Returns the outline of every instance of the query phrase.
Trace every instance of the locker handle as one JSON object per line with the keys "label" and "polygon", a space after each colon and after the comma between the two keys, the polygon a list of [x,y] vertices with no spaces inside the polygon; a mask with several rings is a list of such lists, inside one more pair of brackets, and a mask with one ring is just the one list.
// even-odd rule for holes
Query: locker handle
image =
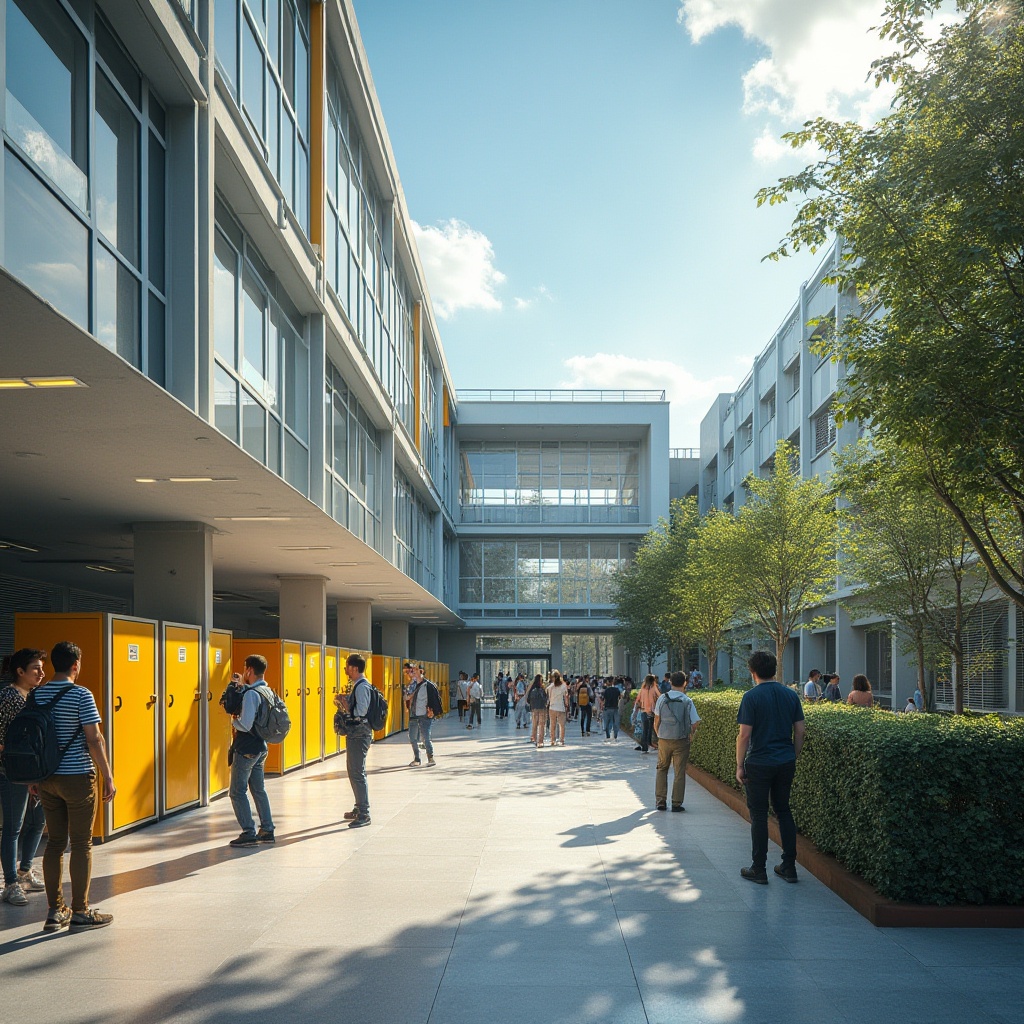
{"label": "locker handle", "polygon": [[173,707],[174,703],[175,696],[176,695],[172,694],[169,697],[169,701],[168,706],[169,708]]}
{"label": "locker handle", "polygon": [[114,707],[115,712],[121,709],[123,702],[122,697],[118,695],[115,699],[116,703]]}
{"label": "locker handle", "polygon": [[200,702],[202,694],[198,689],[194,694],[194,702]]}
{"label": "locker handle", "polygon": [[212,691],[207,691],[207,700],[208,702],[212,702],[212,698],[213,694]]}
{"label": "locker handle", "polygon": [[147,709],[153,706],[157,701],[157,694],[151,694],[148,699],[147,704]]}

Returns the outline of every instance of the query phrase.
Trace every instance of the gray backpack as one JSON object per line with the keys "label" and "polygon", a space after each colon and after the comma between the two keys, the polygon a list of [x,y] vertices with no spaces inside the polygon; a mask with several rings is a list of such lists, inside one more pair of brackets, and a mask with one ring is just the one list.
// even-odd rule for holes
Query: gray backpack
{"label": "gray backpack", "polygon": [[[690,718],[690,701],[684,697],[677,700],[666,696],[658,732],[659,738],[672,739],[689,738],[691,725]],[[680,715],[679,708],[683,709]]]}
{"label": "gray backpack", "polygon": [[253,731],[267,743],[281,743],[290,732],[291,722],[287,707],[281,697],[264,684],[253,687],[260,697],[260,702],[253,725]]}

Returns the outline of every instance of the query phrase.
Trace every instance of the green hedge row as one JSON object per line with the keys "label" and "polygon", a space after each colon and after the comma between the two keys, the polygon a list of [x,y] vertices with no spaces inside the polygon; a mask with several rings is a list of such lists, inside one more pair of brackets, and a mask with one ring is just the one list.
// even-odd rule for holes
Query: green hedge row
{"label": "green hedge row", "polygon": [[[908,715],[831,704],[805,707],[807,732],[794,783],[792,804],[799,831],[890,899],[934,905],[1024,903],[1024,792],[1019,775],[1024,761],[1024,719],[1002,720],[995,716],[953,717],[925,714]],[[690,754],[695,764],[738,789],[735,777],[736,714],[742,692],[730,690],[693,695],[702,720]]]}

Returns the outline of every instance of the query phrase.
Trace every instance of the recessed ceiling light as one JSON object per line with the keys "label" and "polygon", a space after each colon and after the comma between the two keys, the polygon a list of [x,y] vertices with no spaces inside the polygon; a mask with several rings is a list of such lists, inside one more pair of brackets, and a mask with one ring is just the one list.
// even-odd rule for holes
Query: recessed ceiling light
{"label": "recessed ceiling light", "polygon": [[20,378],[9,378],[7,379],[0,379],[0,389],[26,389],[31,386],[24,380]]}
{"label": "recessed ceiling light", "polygon": [[52,388],[65,388],[88,387],[82,381],[74,377],[66,376],[59,377],[36,377],[0,378],[0,389]]}
{"label": "recessed ceiling light", "polygon": [[280,546],[278,550],[291,551],[322,551],[331,550],[332,546],[328,545],[289,545],[285,546]]}
{"label": "recessed ceiling light", "polygon": [[292,517],[286,516],[238,516],[234,517],[214,517],[216,521],[245,522],[277,522],[290,521]]}
{"label": "recessed ceiling light", "polygon": [[8,540],[0,540],[0,550],[15,550],[30,553],[38,553],[40,549],[36,547],[22,544]]}
{"label": "recessed ceiling light", "polygon": [[93,564],[87,564],[86,568],[94,571],[106,573],[116,573],[118,570],[112,567],[103,565]]}

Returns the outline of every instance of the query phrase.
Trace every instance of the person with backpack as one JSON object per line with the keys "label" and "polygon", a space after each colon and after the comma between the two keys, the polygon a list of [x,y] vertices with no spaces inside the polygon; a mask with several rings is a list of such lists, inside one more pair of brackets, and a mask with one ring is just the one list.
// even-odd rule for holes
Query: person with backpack
{"label": "person with backpack", "polygon": [[[346,660],[345,671],[351,685],[349,694],[337,694],[333,700],[339,711],[335,716],[335,730],[346,736],[346,770],[353,792],[355,804],[352,810],[343,815],[350,828],[364,827],[371,823],[366,770],[366,757],[373,740],[373,729],[371,725],[371,703],[380,704],[383,699],[365,676],[365,660],[360,654],[350,654]],[[386,716],[386,702],[383,711]]]}
{"label": "person with backpack", "polygon": [[582,736],[591,734],[591,728],[594,694],[586,677],[579,681],[576,693],[576,699]]}
{"label": "person with backpack", "polygon": [[[64,640],[53,647],[49,659],[55,675],[48,682],[34,689],[22,715],[27,715],[33,704],[52,719],[52,734],[58,757],[56,770],[30,788],[38,794],[44,811],[48,839],[43,858],[43,874],[49,910],[42,930],[51,933],[66,928],[73,932],[92,930],[110,925],[114,917],[89,906],[92,865],[92,843],[97,794],[96,777],[98,771],[101,782],[101,798],[105,804],[113,800],[116,791],[102,733],[101,718],[91,691],[76,682],[81,670],[82,651],[76,644]],[[64,853],[70,841],[69,869],[73,902],[69,909],[64,901],[62,881]],[[5,770],[13,777],[8,757],[20,714],[8,727],[5,748]]]}
{"label": "person with backpack", "polygon": [[418,768],[422,764],[419,752],[419,746],[421,738],[427,754],[427,766],[435,766],[434,750],[431,739],[431,728],[434,718],[443,715],[443,708],[439,692],[434,684],[424,676],[422,666],[408,661],[403,669],[410,682],[410,690],[408,698],[409,722],[409,738],[412,746],[414,759],[409,766]]}
{"label": "person with backpack", "polygon": [[[268,662],[262,655],[250,655],[245,659],[243,673],[235,681],[241,683],[241,710],[233,719],[234,736],[231,751],[230,799],[241,833],[228,844],[236,848],[275,843],[275,828],[265,785],[264,766],[268,753],[267,742],[258,730],[256,725],[263,701],[272,702],[274,696],[264,678]],[[260,820],[260,827],[257,833],[249,800],[250,792]]]}
{"label": "person with backpack", "polygon": [[537,673],[526,695],[526,701],[531,713],[532,720],[531,741],[538,749],[544,747],[544,738],[547,720],[548,695],[544,685],[543,676]]}
{"label": "person with backpack", "polygon": [[[26,893],[44,891],[43,879],[32,865],[41,840],[45,824],[41,806],[37,798],[32,796],[28,785],[9,780],[0,764],[0,806],[2,810],[2,834],[0,838],[0,856],[4,877],[4,886],[0,900],[16,906],[28,905]],[[43,650],[24,648],[7,658],[6,673],[12,680],[0,693],[0,753],[3,748],[8,725],[22,711],[31,692],[45,681],[44,662],[47,656]]]}
{"label": "person with backpack", "polygon": [[671,688],[669,692],[659,696],[654,707],[653,728],[658,739],[655,787],[656,810],[665,810],[668,793],[668,771],[671,764],[674,772],[671,802],[672,811],[681,812],[685,810],[684,805],[686,778],[686,768],[692,739],[700,722],[700,717],[691,698],[684,693],[688,679],[684,672],[678,671],[670,675]]}
{"label": "person with backpack", "polygon": [[569,688],[559,670],[555,669],[550,673],[550,682],[546,691],[548,699],[550,745],[565,745],[565,737],[566,719],[569,707]]}

